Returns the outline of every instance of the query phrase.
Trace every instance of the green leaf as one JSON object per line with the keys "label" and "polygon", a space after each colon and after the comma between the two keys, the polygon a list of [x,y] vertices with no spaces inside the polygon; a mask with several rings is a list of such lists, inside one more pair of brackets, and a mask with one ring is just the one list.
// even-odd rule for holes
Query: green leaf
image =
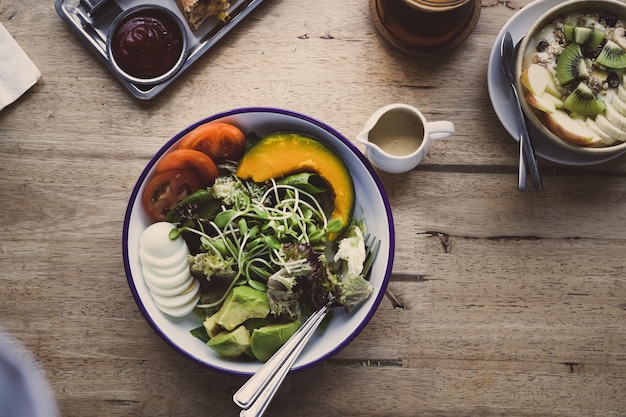
{"label": "green leaf", "polygon": [[182,233],[182,229],[175,227],[170,231],[168,235],[169,239],[174,240],[178,238]]}
{"label": "green leaf", "polygon": [[270,248],[275,249],[280,249],[281,246],[279,241],[273,236],[269,235],[266,235],[264,236],[265,242]]}
{"label": "green leaf", "polygon": [[214,220],[216,225],[220,228],[223,228],[235,218],[238,214],[238,212],[234,210],[225,210],[216,215]]}
{"label": "green leaf", "polygon": [[251,279],[248,280],[248,285],[253,288],[259,291],[265,292],[267,290],[267,286],[264,284],[258,281]]}
{"label": "green leaf", "polygon": [[340,219],[333,219],[328,223],[327,227],[327,231],[331,233],[335,233],[341,231],[343,227],[343,221]]}
{"label": "green leaf", "polygon": [[201,326],[190,330],[191,335],[201,340],[205,343],[207,343],[210,339],[210,338],[204,326]]}
{"label": "green leaf", "polygon": [[284,185],[289,185],[310,193],[313,194],[318,194],[327,191],[323,188],[314,183],[322,183],[322,181],[317,175],[306,172],[291,175],[284,178],[277,182],[277,184]]}

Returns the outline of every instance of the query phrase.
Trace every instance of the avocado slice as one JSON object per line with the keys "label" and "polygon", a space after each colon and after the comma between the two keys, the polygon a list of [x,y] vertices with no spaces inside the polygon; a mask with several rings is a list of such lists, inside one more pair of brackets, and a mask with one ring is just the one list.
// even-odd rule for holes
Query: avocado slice
{"label": "avocado slice", "polygon": [[264,362],[270,359],[273,354],[299,329],[301,324],[299,320],[293,322],[276,324],[270,324],[257,329],[253,330],[250,340],[250,346],[253,354],[258,360]]}
{"label": "avocado slice", "polygon": [[207,334],[208,334],[209,338],[213,338],[223,330],[218,323],[219,315],[219,310],[218,312],[206,318],[203,324]]}
{"label": "avocado slice", "polygon": [[227,330],[232,330],[250,318],[264,318],[270,313],[270,307],[268,297],[266,293],[252,288],[248,286],[242,285],[233,288],[220,309],[216,314],[216,323],[220,326]]}
{"label": "avocado slice", "polygon": [[249,332],[244,326],[240,326],[231,331],[224,331],[218,334],[207,342],[208,346],[221,356],[233,358],[237,358],[247,350],[250,346],[251,337]]}

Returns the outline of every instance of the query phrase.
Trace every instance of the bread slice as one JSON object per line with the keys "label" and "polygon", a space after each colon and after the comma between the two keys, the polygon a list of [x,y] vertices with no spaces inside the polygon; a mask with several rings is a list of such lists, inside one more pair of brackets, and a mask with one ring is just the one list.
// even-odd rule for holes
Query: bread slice
{"label": "bread slice", "polygon": [[229,17],[227,10],[230,6],[229,0],[175,0],[192,31],[196,31],[207,18],[214,16],[221,21],[227,21]]}

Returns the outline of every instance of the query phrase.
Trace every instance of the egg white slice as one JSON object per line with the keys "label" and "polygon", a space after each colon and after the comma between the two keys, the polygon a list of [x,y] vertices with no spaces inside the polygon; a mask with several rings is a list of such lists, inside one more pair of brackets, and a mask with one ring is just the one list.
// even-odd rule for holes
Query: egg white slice
{"label": "egg white slice", "polygon": [[175,275],[171,276],[160,276],[154,273],[152,268],[144,266],[142,266],[142,272],[145,281],[148,287],[155,287],[163,289],[170,289],[178,286],[190,279],[191,275],[188,269],[184,269],[179,273]]}
{"label": "egg white slice", "polygon": [[168,269],[187,262],[187,256],[189,255],[189,251],[186,245],[184,244],[170,255],[166,257],[155,256],[150,253],[149,248],[144,248],[140,247],[139,253],[140,259],[142,264],[147,265],[155,269]]}
{"label": "egg white slice", "polygon": [[165,258],[172,255],[182,247],[186,245],[183,239],[180,238],[173,240],[169,238],[169,232],[177,226],[167,222],[158,222],[152,224],[143,232],[139,243],[141,248],[153,256],[160,258]]}
{"label": "egg white slice", "polygon": [[182,293],[178,295],[172,296],[162,296],[152,293],[154,300],[160,305],[166,307],[173,308],[182,306],[187,304],[198,295],[198,293],[200,286],[199,282],[197,280],[193,280],[190,286]]}
{"label": "egg white slice", "polygon": [[164,313],[170,316],[175,317],[182,317],[192,312],[201,297],[197,294],[196,297],[186,304],[178,307],[166,307],[156,303],[157,307]]}
{"label": "egg white slice", "polygon": [[192,286],[193,282],[195,279],[190,275],[188,280],[185,281],[179,285],[171,288],[162,288],[157,286],[153,286],[147,285],[152,293],[164,297],[171,297],[179,295],[183,293]]}

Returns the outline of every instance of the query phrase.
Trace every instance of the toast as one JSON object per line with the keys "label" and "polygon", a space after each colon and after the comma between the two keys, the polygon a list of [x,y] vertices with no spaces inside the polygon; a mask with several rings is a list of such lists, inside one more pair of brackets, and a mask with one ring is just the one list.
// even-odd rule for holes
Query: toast
{"label": "toast", "polygon": [[176,2],[192,31],[196,31],[208,18],[214,16],[219,20],[225,22],[230,18],[227,11],[230,6],[229,0],[176,0]]}

